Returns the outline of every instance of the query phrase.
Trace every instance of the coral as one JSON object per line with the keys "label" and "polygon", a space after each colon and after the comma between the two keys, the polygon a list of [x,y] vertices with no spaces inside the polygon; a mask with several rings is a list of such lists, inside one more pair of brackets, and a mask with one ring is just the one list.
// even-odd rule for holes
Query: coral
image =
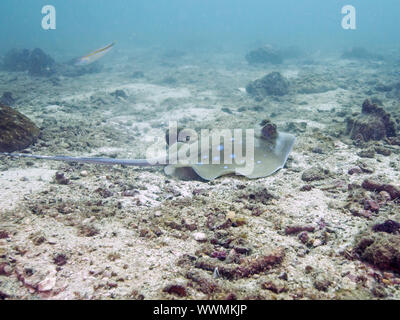
{"label": "coral", "polygon": [[381,224],[377,224],[373,226],[373,231],[378,232],[394,233],[398,233],[400,230],[400,223],[397,222],[392,220],[386,220],[385,222]]}
{"label": "coral", "polygon": [[257,99],[261,100],[268,96],[281,96],[285,95],[289,93],[289,82],[278,72],[273,72],[260,79],[258,79],[248,84],[246,88],[247,93]]}
{"label": "coral", "polygon": [[390,114],[376,104],[372,104],[369,99],[364,101],[362,108],[362,112],[360,116],[355,119],[351,118],[347,118],[347,132],[353,140],[357,140],[361,139],[364,141],[377,140],[381,140],[387,137],[392,137],[396,136],[396,129],[395,122],[391,118]]}
{"label": "coral", "polygon": [[365,190],[376,192],[380,192],[384,191],[388,193],[390,196],[392,201],[393,200],[400,198],[400,188],[397,187],[389,184],[384,184],[373,180],[367,179],[363,181],[362,186]]}
{"label": "coral", "polygon": [[11,152],[23,149],[27,147],[36,141],[40,133],[40,129],[30,120],[28,118],[17,111],[9,107],[0,104],[0,152]]}
{"label": "coral", "polygon": [[265,46],[249,52],[245,57],[249,64],[280,64],[284,61],[279,51],[269,46]]}
{"label": "coral", "polygon": [[357,237],[356,240],[355,252],[360,258],[362,260],[370,263],[382,270],[386,270],[400,272],[400,235],[383,232],[379,232],[375,234],[365,232]]}
{"label": "coral", "polygon": [[355,47],[351,49],[347,51],[346,51],[342,54],[342,58],[344,59],[361,60],[383,60],[383,56],[376,54],[374,54],[370,52],[364,48],[360,47]]}

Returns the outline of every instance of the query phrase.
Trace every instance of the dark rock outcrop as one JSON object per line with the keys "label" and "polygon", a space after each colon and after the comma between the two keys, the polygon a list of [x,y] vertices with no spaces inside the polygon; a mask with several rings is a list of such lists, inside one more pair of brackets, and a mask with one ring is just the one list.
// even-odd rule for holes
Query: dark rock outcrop
{"label": "dark rock outcrop", "polygon": [[278,72],[272,72],[264,77],[256,80],[248,84],[246,88],[246,92],[258,100],[261,100],[268,96],[281,96],[285,95],[289,93],[289,82]]}
{"label": "dark rock outcrop", "polygon": [[0,152],[11,152],[23,149],[35,142],[38,137],[40,133],[40,129],[30,120],[28,118],[17,111],[7,106],[0,104]]}
{"label": "dark rock outcrop", "polygon": [[371,233],[366,232],[359,235],[356,239],[355,252],[361,260],[368,262],[382,270],[400,272],[400,235],[396,234],[383,232]]}
{"label": "dark rock outcrop", "polygon": [[269,46],[265,46],[249,52],[245,57],[248,63],[253,65],[260,64],[280,64],[284,61],[283,60],[281,53],[277,50]]}
{"label": "dark rock outcrop", "polygon": [[381,140],[387,137],[392,137],[396,136],[396,127],[395,123],[391,118],[390,114],[376,104],[372,104],[370,100],[368,99],[364,101],[362,108],[362,112],[360,116],[356,118],[347,118],[347,132],[353,140],[358,140],[362,139],[364,141],[377,140]]}
{"label": "dark rock outcrop", "polygon": [[[41,49],[37,48],[31,51],[27,49],[17,50],[19,49],[14,49],[8,52],[5,56],[1,68],[4,70],[13,72],[18,71],[27,71],[29,75],[33,76],[48,77],[52,77],[55,75],[61,75],[69,77],[76,77],[88,74],[97,73],[102,70],[102,66],[97,62],[88,65],[76,66],[77,59],[73,59],[65,63],[57,63]],[[2,102],[6,105],[11,105],[11,103],[4,101]],[[58,82],[53,84],[58,85]]]}

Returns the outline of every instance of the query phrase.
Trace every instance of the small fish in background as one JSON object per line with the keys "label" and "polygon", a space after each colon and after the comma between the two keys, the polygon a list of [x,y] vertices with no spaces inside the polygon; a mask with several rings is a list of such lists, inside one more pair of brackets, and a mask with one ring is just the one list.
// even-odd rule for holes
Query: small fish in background
{"label": "small fish in background", "polygon": [[76,66],[81,66],[88,65],[96,61],[101,58],[112,49],[112,48],[116,43],[114,42],[102,48],[96,50],[87,55],[77,59],[75,63]]}

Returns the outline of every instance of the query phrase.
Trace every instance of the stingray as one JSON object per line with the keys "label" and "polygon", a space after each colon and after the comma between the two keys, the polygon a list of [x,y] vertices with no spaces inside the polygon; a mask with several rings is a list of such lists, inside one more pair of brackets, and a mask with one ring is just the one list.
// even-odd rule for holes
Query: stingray
{"label": "stingray", "polygon": [[205,180],[213,180],[223,175],[232,174],[242,175],[250,179],[254,179],[268,176],[283,168],[294,145],[295,137],[291,134],[278,131],[269,123],[258,130],[225,130],[223,134],[219,133],[219,135],[211,134],[185,142],[181,139],[169,146],[168,156],[164,157],[145,159],[125,159],[57,156],[53,156],[13,153],[0,153],[0,154],[12,157],[21,157],[48,160],[106,165],[144,166],[164,166],[164,172],[168,175],[173,175],[183,178],[192,178],[193,171],[201,178]]}

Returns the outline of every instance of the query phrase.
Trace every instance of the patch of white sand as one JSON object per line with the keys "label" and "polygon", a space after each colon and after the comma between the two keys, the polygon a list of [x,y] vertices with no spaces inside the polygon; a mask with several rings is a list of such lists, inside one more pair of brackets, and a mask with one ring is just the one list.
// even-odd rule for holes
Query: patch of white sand
{"label": "patch of white sand", "polygon": [[9,170],[0,173],[0,211],[13,209],[24,196],[38,192],[43,189],[48,182],[51,181],[56,171],[42,168],[32,168],[28,169]]}

